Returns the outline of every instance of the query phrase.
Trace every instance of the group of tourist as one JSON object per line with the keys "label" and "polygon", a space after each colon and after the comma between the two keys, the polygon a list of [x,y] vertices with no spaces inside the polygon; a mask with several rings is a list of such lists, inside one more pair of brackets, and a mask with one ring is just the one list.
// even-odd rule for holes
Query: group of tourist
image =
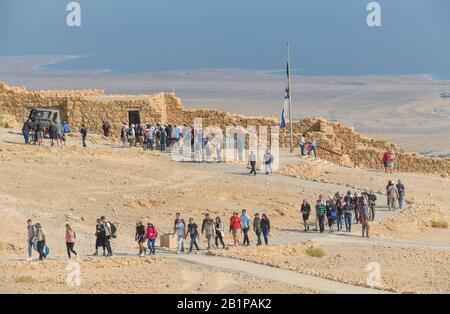
{"label": "group of tourist", "polygon": [[[147,149],[154,150],[155,148],[161,151],[165,151],[169,147],[180,140],[181,134],[180,128],[175,125],[165,125],[158,122],[155,127],[151,123],[143,124],[139,123],[128,125],[127,123],[123,123],[120,132],[120,139],[123,147],[141,147]],[[104,125],[104,135],[109,137],[109,128]]]}
{"label": "group of tourist", "polygon": [[[189,253],[195,248],[199,252],[198,240],[201,234],[205,237],[207,244],[207,251],[211,248],[214,240],[215,247],[219,249],[219,242],[223,249],[226,247],[224,242],[225,232],[225,227],[220,217],[212,219],[209,213],[206,213],[199,233],[199,228],[193,218],[189,219],[187,224],[178,212],[174,224],[174,229],[173,234],[177,236],[177,253],[185,252],[185,242],[189,237]],[[249,234],[252,227],[256,237],[256,246],[262,245],[262,236],[266,245],[269,243],[270,221],[266,214],[259,215],[259,213],[254,214],[253,222],[245,209],[243,209],[240,216],[236,211],[231,215],[229,226],[229,231],[232,235],[234,245],[237,246],[241,245],[240,236],[242,233],[242,246],[251,246]]]}
{"label": "group of tourist", "polygon": [[[315,203],[315,214],[316,219],[313,223],[315,226],[315,231],[319,231],[323,233],[325,229],[325,218],[327,221],[330,232],[338,231],[351,232],[353,222],[356,224],[360,223],[362,227],[362,237],[369,237],[369,221],[375,220],[375,211],[377,198],[375,194],[371,191],[360,193],[356,192],[352,194],[349,190],[345,195],[337,192],[326,200],[322,194],[319,195],[318,199]],[[303,219],[304,231],[308,233],[311,223],[309,218],[312,210],[311,206],[305,199],[299,208]]]}
{"label": "group of tourist", "polygon": [[[315,138],[312,138],[312,139],[311,143],[307,143],[306,134],[302,134],[300,140],[300,150],[301,156],[309,155],[308,156],[314,155],[314,159],[317,159],[317,142]],[[306,152],[308,153],[305,153],[305,149],[306,147]]]}
{"label": "group of tourist", "polygon": [[[369,237],[369,222],[375,220],[377,195],[370,190],[360,193],[356,192],[352,194],[349,190],[345,195],[338,192],[329,196],[326,201],[321,193],[315,203],[315,221],[310,223],[310,216],[312,209],[310,204],[307,200],[303,200],[300,209],[303,221],[304,231],[308,232],[312,223],[315,227],[314,230],[323,233],[325,229],[325,218],[330,232],[338,231],[351,232],[352,224],[362,224],[362,237]],[[396,185],[391,180],[386,187],[387,205],[389,210],[396,210],[396,202],[401,210],[404,206],[405,188],[400,179]]]}
{"label": "group of tourist", "polygon": [[[345,195],[337,192],[326,199],[321,193],[315,203],[315,221],[310,221],[312,208],[308,200],[303,200],[300,209],[305,233],[310,231],[310,225],[315,226],[314,231],[325,232],[325,221],[331,233],[335,231],[352,232],[352,224],[361,224],[362,237],[369,238],[370,222],[375,220],[377,197],[373,191],[355,192],[348,191]],[[206,250],[210,250],[212,246],[225,248],[225,225],[220,217],[211,218],[210,214],[206,213],[200,228],[192,217],[187,222],[182,218],[180,213],[176,213],[176,217],[173,226],[173,236],[177,236],[177,253],[186,252],[185,243],[189,238],[188,252],[192,252],[194,248],[200,251],[199,240],[202,235],[205,239],[207,244]],[[255,213],[252,219],[244,208],[240,214],[235,211],[229,219],[229,231],[232,236],[234,245],[251,246],[250,234],[252,229],[255,236],[256,245],[269,244],[269,237],[271,225],[268,215]],[[116,228],[114,224],[106,220],[105,216],[101,216],[97,221],[95,233],[95,249],[94,256],[99,255],[99,248],[103,248],[103,256],[112,256],[111,240],[116,237]],[[144,224],[139,220],[136,225],[135,239],[139,246],[139,256],[147,255],[147,249],[150,254],[156,254],[155,243],[158,236],[158,231],[152,223]],[[33,224],[30,218],[27,222],[28,238],[28,260],[31,260],[33,248],[38,251],[40,260],[45,259],[48,254],[47,237],[40,223]],[[397,201],[400,209],[404,206],[405,187],[399,179],[396,185],[391,180],[386,187],[387,203],[389,210],[395,210]],[[65,238],[68,258],[73,254],[77,257],[78,253],[74,250],[76,235],[71,226],[67,223]]]}
{"label": "group of tourist", "polygon": [[65,145],[66,141],[66,134],[71,132],[71,128],[65,121],[61,124],[58,120],[57,122],[50,121],[47,127],[43,122],[39,122],[33,123],[32,120],[28,119],[24,123],[22,127],[22,136],[23,134],[25,144],[35,144],[39,146],[43,145],[43,140],[47,130],[50,140],[51,146],[61,146]]}
{"label": "group of tourist", "polygon": [[[199,242],[200,236],[204,236],[206,240],[207,244],[206,250],[211,250],[213,243],[217,249],[221,245],[225,250],[226,246],[224,241],[225,233],[225,226],[220,217],[212,219],[209,213],[206,213],[200,229],[193,218],[189,218],[188,223],[182,218],[180,213],[177,213],[174,223],[172,236],[177,236],[177,253],[185,252],[185,240],[190,239],[188,251],[191,252],[195,248],[198,252],[200,249]],[[249,246],[251,242],[249,234],[252,227],[256,237],[256,246],[262,245],[262,238],[267,246],[269,243],[270,221],[266,214],[255,213],[253,221],[247,213],[243,208],[241,216],[235,211],[230,219],[229,231],[232,235],[235,247],[241,244],[240,234],[243,235],[242,245]],[[117,229],[113,223],[106,220],[105,215],[97,219],[95,234],[95,251],[92,256],[98,256],[100,247],[103,249],[103,256],[109,257],[113,255],[111,244],[111,240],[115,238]],[[33,247],[39,254],[39,260],[45,259],[49,253],[47,236],[40,223],[33,224],[31,218],[27,222],[27,230],[28,256],[27,260],[31,261],[32,257]],[[145,225],[139,220],[136,225],[135,240],[139,246],[139,256],[145,256],[147,253],[156,255],[155,243],[158,236],[158,231],[152,223],[148,223]],[[66,229],[65,238],[68,258],[71,258],[73,253],[77,259],[78,254],[75,250],[76,234],[70,225],[66,224]]]}

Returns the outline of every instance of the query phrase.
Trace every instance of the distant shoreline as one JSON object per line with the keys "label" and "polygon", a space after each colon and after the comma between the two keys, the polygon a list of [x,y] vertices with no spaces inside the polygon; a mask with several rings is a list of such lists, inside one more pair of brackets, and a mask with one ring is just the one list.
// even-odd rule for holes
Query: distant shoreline
{"label": "distant shoreline", "polygon": [[[265,75],[275,77],[281,77],[286,75],[286,69],[263,69],[231,68],[185,68],[164,70],[142,71],[120,71],[109,68],[64,68],[64,64],[73,60],[79,60],[90,56],[74,55],[69,55],[65,56],[59,56],[53,61],[34,65],[36,70],[52,72],[53,71],[60,73],[83,73],[108,74],[116,76],[127,75],[137,75],[157,73],[174,72],[195,72],[200,71],[204,72],[209,71],[232,71],[253,73],[259,75]],[[440,74],[414,73],[363,73],[335,74],[331,73],[325,74],[319,74],[309,73],[300,69],[291,69],[291,76],[296,77],[300,76],[307,77],[362,77],[400,77],[405,76],[412,77],[423,76],[432,81],[450,81],[450,72],[448,75]]]}

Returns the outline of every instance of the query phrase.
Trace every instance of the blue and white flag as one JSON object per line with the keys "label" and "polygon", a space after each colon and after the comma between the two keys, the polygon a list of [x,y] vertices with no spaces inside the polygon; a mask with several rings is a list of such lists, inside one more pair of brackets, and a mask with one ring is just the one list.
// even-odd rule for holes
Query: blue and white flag
{"label": "blue and white flag", "polygon": [[289,91],[287,87],[285,91],[284,101],[281,118],[280,127],[281,129],[285,129],[286,127],[286,114],[289,98]]}
{"label": "blue and white flag", "polygon": [[286,114],[289,102],[290,92],[290,87],[289,80],[290,78],[289,63],[288,61],[286,68],[287,81],[286,86],[287,86],[285,90],[284,102],[283,107],[280,125],[281,130],[286,128]]}

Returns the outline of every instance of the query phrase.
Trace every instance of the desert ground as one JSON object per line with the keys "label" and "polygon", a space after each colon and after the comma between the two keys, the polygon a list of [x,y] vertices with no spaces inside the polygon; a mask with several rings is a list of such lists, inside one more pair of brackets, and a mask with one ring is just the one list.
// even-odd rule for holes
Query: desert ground
{"label": "desert ground", "polygon": [[[343,122],[358,131],[375,138],[385,138],[401,147],[410,151],[435,154],[450,154],[450,98],[443,99],[438,96],[443,92],[450,92],[450,81],[433,80],[425,75],[383,76],[312,77],[296,76],[292,77],[293,118],[320,117]],[[94,88],[105,89],[106,93],[125,94],[147,94],[175,90],[186,108],[211,108],[250,116],[259,115],[280,117],[285,87],[285,76],[270,75],[270,71],[250,71],[211,69],[125,74],[78,71],[57,71],[45,69],[45,65],[71,58],[67,56],[0,56],[0,78],[10,86],[26,86],[31,89],[85,89]]]}
{"label": "desert ground", "polygon": [[[193,163],[172,161],[169,153],[144,151],[140,148],[122,148],[115,140],[89,134],[88,148],[82,148],[77,134],[70,136],[65,147],[50,147],[48,140],[43,147],[22,144],[20,130],[2,128],[0,132],[0,257],[1,270],[0,292],[11,293],[122,293],[126,292],[141,293],[161,292],[166,293],[333,293],[337,292],[366,293],[450,293],[450,232],[448,228],[436,228],[435,222],[450,222],[450,180],[436,175],[401,173],[388,174],[378,171],[340,167],[320,159],[314,160],[281,151],[281,167],[276,174],[249,176],[247,165],[236,163]],[[194,254],[174,254],[173,250],[159,249],[156,257],[138,257],[138,249],[133,237],[136,221],[153,222],[161,234],[171,233],[176,212],[181,212],[185,219],[193,217],[199,225],[205,213],[221,217],[227,226],[232,211],[246,208],[252,217],[255,212],[266,213],[271,220],[270,246],[255,247],[255,236],[251,233],[252,247],[204,250]],[[354,226],[352,233],[334,232],[304,232],[298,207],[304,198],[313,204],[319,193],[329,195],[337,192],[360,191],[373,189],[378,194],[377,219],[371,225],[371,238],[362,238],[359,225]],[[28,218],[43,225],[51,252],[49,260],[26,262],[26,222]],[[118,226],[118,237],[113,242],[114,258],[92,257],[95,240],[95,219],[102,214]],[[66,257],[64,232],[66,223],[70,223],[77,233],[78,262],[81,269],[81,287],[66,286],[67,267],[71,261]],[[384,191],[387,181],[401,179],[406,187],[406,205],[403,210],[387,211]],[[367,281],[371,261],[380,264],[381,283],[373,288]],[[319,257],[307,254],[310,247],[322,249],[324,256]],[[225,238],[228,247],[233,240],[227,231]],[[206,247],[202,238],[201,247]]]}

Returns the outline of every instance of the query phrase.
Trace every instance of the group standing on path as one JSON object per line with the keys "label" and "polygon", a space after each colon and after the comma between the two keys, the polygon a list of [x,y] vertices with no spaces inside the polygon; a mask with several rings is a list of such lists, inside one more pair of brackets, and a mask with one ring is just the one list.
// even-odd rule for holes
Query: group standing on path
{"label": "group standing on path", "polygon": [[311,224],[315,226],[314,231],[318,231],[322,234],[325,230],[325,219],[328,224],[328,228],[331,233],[336,231],[351,232],[354,214],[354,224],[360,223],[362,227],[362,236],[368,238],[370,226],[368,222],[375,220],[376,195],[372,191],[352,194],[349,190],[344,196],[338,192],[329,196],[327,201],[321,193],[315,203],[315,213],[316,219],[312,222],[309,220],[312,210],[310,203],[304,199],[300,207],[300,212],[302,219],[304,228],[304,232],[309,232]]}

